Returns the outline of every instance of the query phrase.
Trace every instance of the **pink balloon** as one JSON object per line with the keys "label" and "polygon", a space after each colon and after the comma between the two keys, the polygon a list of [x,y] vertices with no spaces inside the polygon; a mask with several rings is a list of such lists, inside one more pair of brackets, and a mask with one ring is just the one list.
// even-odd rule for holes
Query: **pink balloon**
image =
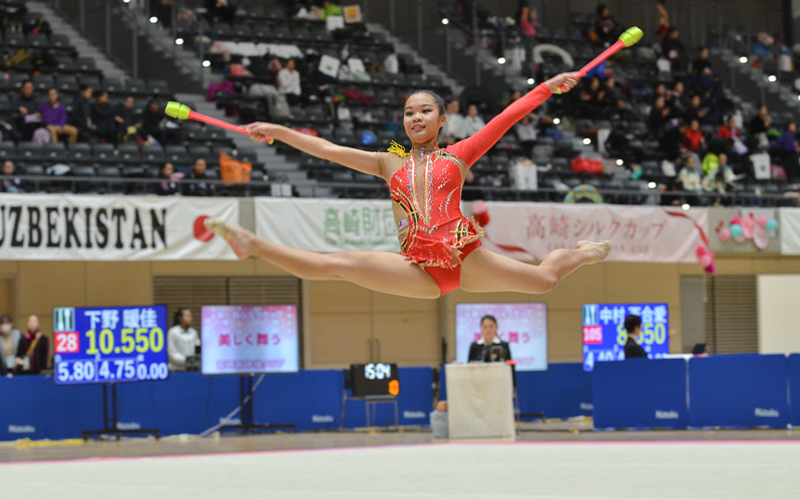
{"label": "pink balloon", "polygon": [[756,222],[758,226],[764,227],[766,226],[768,221],[768,217],[766,216],[760,216],[756,218]]}
{"label": "pink balloon", "polygon": [[711,274],[715,273],[716,269],[716,265],[713,263],[708,266],[709,267],[704,268],[704,269],[707,274]]}
{"label": "pink balloon", "polygon": [[699,264],[700,262],[701,267],[706,268],[713,264],[713,259],[710,254],[707,253],[705,254],[699,258]]}
{"label": "pink balloon", "polygon": [[754,229],[754,235],[753,240],[756,247],[762,250],[766,249],[769,243],[769,238],[768,233],[765,227],[759,226]]}
{"label": "pink balloon", "polygon": [[703,245],[698,245],[696,248],[696,255],[699,257],[701,257],[706,254],[707,250]]}
{"label": "pink balloon", "polygon": [[740,216],[735,216],[731,218],[730,223],[731,224],[741,224],[742,222],[742,217]]}
{"label": "pink balloon", "polygon": [[731,235],[730,230],[727,228],[720,230],[719,237],[720,241],[724,243],[731,239]]}

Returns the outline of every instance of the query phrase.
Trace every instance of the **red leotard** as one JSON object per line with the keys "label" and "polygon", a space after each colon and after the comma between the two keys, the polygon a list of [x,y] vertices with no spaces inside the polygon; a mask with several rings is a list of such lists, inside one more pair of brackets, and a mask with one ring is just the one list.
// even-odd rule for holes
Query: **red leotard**
{"label": "red leotard", "polygon": [[408,232],[405,239],[401,244],[401,254],[418,264],[436,280],[442,295],[460,287],[460,265],[466,256],[481,245],[479,239],[484,233],[473,219],[464,217],[460,209],[463,180],[460,160],[470,167],[484,154],[518,121],[552,95],[545,83],[540,85],[510,105],[473,136],[444,149],[437,149],[424,160],[411,154],[404,166],[393,175],[390,182],[391,199],[401,207],[408,219],[401,220],[399,230],[404,230],[407,221]]}

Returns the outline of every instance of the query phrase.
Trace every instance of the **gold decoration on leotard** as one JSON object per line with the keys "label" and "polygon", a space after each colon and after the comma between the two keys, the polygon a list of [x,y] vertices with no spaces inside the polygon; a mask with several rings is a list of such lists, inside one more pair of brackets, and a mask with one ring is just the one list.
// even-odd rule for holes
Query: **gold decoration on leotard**
{"label": "gold decoration on leotard", "polygon": [[402,158],[408,157],[411,153],[406,152],[404,147],[396,142],[392,140],[387,152],[396,154]]}

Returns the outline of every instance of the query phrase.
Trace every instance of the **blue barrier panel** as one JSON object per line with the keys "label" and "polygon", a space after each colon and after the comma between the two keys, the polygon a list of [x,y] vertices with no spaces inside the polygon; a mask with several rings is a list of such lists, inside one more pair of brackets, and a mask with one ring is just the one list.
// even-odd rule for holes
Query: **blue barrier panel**
{"label": "blue barrier panel", "polygon": [[689,362],[690,394],[690,427],[752,427],[757,426],[784,427],[789,423],[787,395],[787,360],[785,355],[771,355],[742,354],[713,356],[705,358],[692,358]]}
{"label": "blue barrier panel", "polygon": [[596,363],[593,372],[593,383],[594,425],[595,429],[614,428],[686,428],[689,423],[687,400],[686,360],[680,359],[666,359],[650,360],[643,357],[621,361]]}
{"label": "blue barrier panel", "polygon": [[[400,425],[412,425],[429,426],[429,415],[432,410],[433,398],[433,369],[429,367],[400,367],[398,373],[400,388],[400,394],[397,399]],[[366,415],[365,402],[361,400],[349,400],[346,407],[345,422],[345,427],[351,428],[362,427],[366,425]],[[394,425],[394,404],[378,404],[375,413],[375,425],[380,426]]]}
{"label": "blue barrier panel", "polygon": [[263,424],[294,424],[298,431],[339,428],[341,421],[342,395],[344,384],[344,377],[341,370],[303,370],[293,374],[268,374],[256,390],[254,404],[254,421]]}
{"label": "blue barrier panel", "polygon": [[57,439],[80,438],[82,431],[100,429],[102,425],[102,387],[93,385],[55,386],[52,376],[17,376],[11,379],[0,378],[0,437],[0,441],[9,441],[23,438],[38,439]]}
{"label": "blue barrier panel", "polygon": [[539,413],[544,413],[546,418],[567,418],[581,415],[592,416],[592,373],[584,371],[582,363],[550,363],[547,371],[525,372],[516,372],[516,379],[520,413],[524,414]]}
{"label": "blue barrier panel", "polygon": [[788,357],[787,362],[789,390],[789,399],[790,407],[789,411],[790,417],[790,423],[794,426],[800,426],[800,354],[793,354]]}
{"label": "blue barrier panel", "polygon": [[240,404],[239,378],[234,376],[204,376],[198,372],[171,372],[168,380],[122,384],[117,385],[118,403],[118,419],[120,427],[124,429],[141,429],[157,428],[164,436],[184,433],[197,434],[217,424]]}

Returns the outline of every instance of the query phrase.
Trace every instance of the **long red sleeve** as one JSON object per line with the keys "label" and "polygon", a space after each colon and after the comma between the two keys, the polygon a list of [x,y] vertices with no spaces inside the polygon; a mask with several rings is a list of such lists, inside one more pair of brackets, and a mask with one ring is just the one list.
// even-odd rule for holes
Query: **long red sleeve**
{"label": "long red sleeve", "polygon": [[446,150],[463,160],[467,165],[471,166],[482,156],[518,121],[531,112],[552,95],[546,84],[542,83],[522,97],[508,106],[478,132],[472,136],[446,148]]}

